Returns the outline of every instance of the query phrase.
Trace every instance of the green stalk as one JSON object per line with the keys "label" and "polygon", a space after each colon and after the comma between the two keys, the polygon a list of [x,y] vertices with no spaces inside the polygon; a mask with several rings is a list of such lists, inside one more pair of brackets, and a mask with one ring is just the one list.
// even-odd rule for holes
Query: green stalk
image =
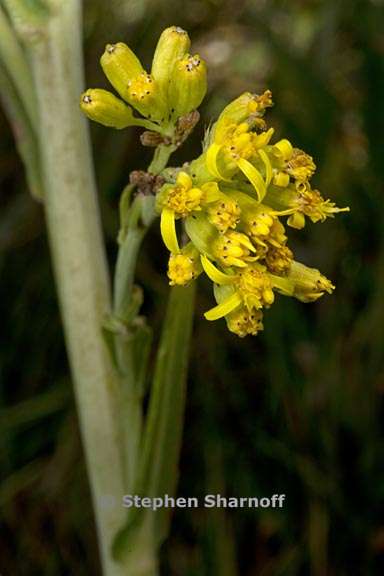
{"label": "green stalk", "polygon": [[[139,472],[133,493],[151,497],[175,494],[178,477],[178,466],[183,428],[188,362],[193,319],[195,284],[185,287],[172,287],[170,294],[159,347],[157,354],[155,370],[142,444]],[[143,565],[142,576],[155,576],[157,572],[155,559],[158,551],[168,533],[170,521],[170,509],[158,510],[155,515],[151,510],[140,508],[129,512],[126,524],[116,539],[114,547],[114,556],[129,566]],[[147,563],[149,545],[152,551],[151,561]],[[127,572],[136,576],[136,572]]]}
{"label": "green stalk", "polygon": [[108,576],[124,576],[125,570],[111,559],[110,548],[113,537],[121,526],[124,517],[120,499],[124,492],[117,409],[118,397],[118,382],[102,337],[101,329],[102,319],[109,311],[109,285],[98,210],[87,130],[79,109],[78,100],[83,88],[80,0],[67,0],[58,4],[44,27],[44,33],[37,38],[28,36],[28,26],[21,25],[19,31],[23,36],[32,62],[40,117],[39,132],[42,167],[45,189],[45,208],[53,263],[65,332],[68,354],[75,386],[82,435],[92,492],[104,574]]}
{"label": "green stalk", "polygon": [[[120,220],[119,247],[114,278],[113,317],[116,322],[121,322],[121,329],[117,331],[114,341],[115,357],[122,381],[121,400],[121,410],[122,414],[121,431],[124,441],[124,471],[125,487],[128,494],[133,490],[139,464],[139,451],[142,432],[142,404],[144,392],[143,386],[146,375],[146,368],[152,336],[150,329],[141,318],[138,323],[137,315],[141,302],[141,292],[134,285],[134,277],[138,255],[143,239],[155,217],[154,197],[138,194],[132,202],[133,186],[128,186],[123,192],[120,203]],[[156,148],[153,159],[147,171],[158,175],[166,166],[175,146],[160,145]]]}
{"label": "green stalk", "polygon": [[[175,493],[178,476],[178,465],[183,427],[188,363],[194,305],[195,285],[184,287],[175,287],[171,290],[157,356],[154,376],[150,396],[148,413],[143,431],[141,410],[143,392],[138,371],[141,363],[138,359],[142,346],[134,346],[136,333],[124,346],[124,337],[118,335],[115,344],[120,370],[125,367],[124,394],[126,464],[128,468],[129,488],[126,492],[151,496],[171,495]],[[128,188],[123,194],[120,206],[121,221],[120,244],[115,274],[114,297],[114,317],[129,324],[138,307],[135,303],[135,294],[133,284],[134,274],[139,248],[146,232],[154,217],[153,198],[138,195],[131,204],[132,189]],[[129,568],[127,573],[136,576],[154,576],[158,574],[157,553],[169,530],[170,515],[168,510],[158,511],[156,515],[143,509],[128,515],[126,525],[115,540],[114,555]],[[175,147],[161,145],[156,150],[147,172],[158,175],[166,166]],[[132,421],[136,423],[136,428],[131,426]],[[137,458],[131,458],[136,452]]]}
{"label": "green stalk", "polygon": [[[150,496],[175,495],[178,477],[178,465],[183,430],[188,364],[194,307],[195,283],[185,287],[173,287],[170,293],[162,335],[156,359],[156,363],[144,438],[140,482],[144,488],[143,493]],[[162,544],[168,534],[170,518],[170,510],[165,508],[158,511],[156,515],[150,514],[149,522],[153,522],[154,538],[158,547]]]}
{"label": "green stalk", "polygon": [[0,63],[14,85],[15,89],[22,104],[25,110],[26,115],[33,129],[37,132],[38,126],[38,115],[36,97],[32,75],[22,48],[14,31],[4,11],[0,4]]}
{"label": "green stalk", "polygon": [[[155,215],[153,209],[153,197],[137,196],[128,210],[128,221],[120,233],[120,243],[115,271],[114,286],[113,311],[114,319],[121,324],[121,330],[117,330],[114,340],[114,346],[116,362],[121,378],[121,431],[123,439],[124,453],[124,469],[125,489],[129,493],[133,488],[137,466],[139,447],[142,429],[142,414],[143,382],[151,338],[151,332],[143,320],[137,323],[137,314],[142,301],[142,295],[140,290],[134,286],[134,277],[139,250],[145,235]],[[140,362],[135,361],[136,351],[140,352]],[[140,347],[134,347],[138,340]],[[142,371],[142,378],[138,375]]]}
{"label": "green stalk", "polygon": [[1,63],[0,64],[0,97],[8,116],[15,138],[17,149],[24,163],[26,175],[31,193],[35,199],[40,200],[43,198],[43,187],[37,135],[34,130],[27,112],[12,82]]}

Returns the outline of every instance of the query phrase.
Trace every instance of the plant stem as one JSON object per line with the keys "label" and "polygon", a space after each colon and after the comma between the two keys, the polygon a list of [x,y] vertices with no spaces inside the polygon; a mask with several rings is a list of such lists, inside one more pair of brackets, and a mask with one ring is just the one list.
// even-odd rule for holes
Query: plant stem
{"label": "plant stem", "polygon": [[176,149],[176,145],[168,145],[160,144],[156,149],[151,163],[148,168],[148,172],[154,174],[159,174],[167,165],[170,156]]}
{"label": "plant stem", "polygon": [[26,114],[33,129],[37,131],[38,125],[38,118],[36,97],[32,75],[21,46],[15,33],[2,7],[0,5],[0,60],[7,74],[12,81],[18,94],[18,97],[24,107]]}
{"label": "plant stem", "polygon": [[[114,278],[113,313],[116,318],[124,323],[128,323],[127,328],[129,333],[130,312],[134,307],[134,277],[138,255],[144,237],[155,217],[153,197],[138,196],[121,211],[121,240],[118,252]],[[133,490],[137,473],[139,456],[139,449],[142,431],[142,392],[138,383],[139,378],[135,365],[134,334],[118,334],[115,339],[115,346],[117,361],[122,380],[121,385],[121,410],[122,414],[121,431],[124,440],[123,444],[124,472],[125,488],[128,494]],[[165,168],[175,147],[171,146],[159,145],[155,151],[153,159],[148,170],[153,174],[158,174]]]}
{"label": "plant stem", "polygon": [[112,561],[110,554],[111,543],[124,518],[124,512],[120,500],[124,492],[117,412],[118,382],[102,337],[101,326],[103,316],[109,312],[109,285],[95,190],[88,137],[84,121],[79,112],[78,99],[83,87],[80,0],[67,0],[56,7],[46,26],[44,35],[36,41],[28,44],[34,70],[40,116],[40,141],[45,191],[45,207],[51,250],[66,338],[68,354],[74,380],[81,428],[96,517],[104,575],[109,576],[123,576],[124,569]]}

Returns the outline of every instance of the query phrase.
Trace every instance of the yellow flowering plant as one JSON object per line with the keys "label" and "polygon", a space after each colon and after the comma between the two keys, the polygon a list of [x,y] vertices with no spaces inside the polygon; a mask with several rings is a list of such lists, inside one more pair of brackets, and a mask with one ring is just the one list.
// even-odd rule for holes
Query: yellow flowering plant
{"label": "yellow flowering plant", "polygon": [[[158,550],[168,534],[170,510],[126,510],[119,504],[125,493],[152,497],[175,494],[183,421],[189,349],[192,327],[195,280],[204,273],[213,283],[214,305],[204,315],[210,321],[224,318],[230,331],[241,337],[256,334],[263,328],[263,310],[271,306],[279,293],[310,303],[335,287],[319,271],[296,261],[288,244],[287,228],[302,229],[307,221],[321,222],[343,210],[321,195],[310,183],[316,167],[311,157],[285,139],[275,140],[273,128],[268,128],[264,117],[273,100],[269,90],[260,95],[246,92],[227,105],[205,135],[201,155],[180,167],[167,166],[171,155],[186,140],[199,119],[198,109],[207,91],[207,68],[204,59],[190,49],[189,34],[177,26],[168,27],[161,35],[148,70],[125,43],[107,44],[100,63],[114,91],[90,88],[81,94],[80,107],[87,117],[108,127],[123,129],[133,126],[142,127],[141,144],[155,148],[152,161],[146,171],[133,171],[120,199],[120,229],[112,295],[104,252],[88,138],[77,100],[82,88],[81,0],[58,3],[48,0],[36,3],[5,0],[0,9],[0,89],[19,140],[19,146],[31,190],[44,204],[56,280],[91,487],[104,576],[158,575]],[[144,295],[134,283],[135,269],[143,237],[158,215],[163,241],[170,253],[167,274],[171,289],[152,375],[148,369],[152,332],[140,310]]]}
{"label": "yellow flowering plant", "polygon": [[[262,311],[273,304],[277,293],[294,297],[304,302],[311,302],[334,290],[333,284],[318,271],[295,261],[293,251],[288,247],[287,227],[304,228],[307,219],[313,222],[324,222],[326,218],[348,209],[338,207],[312,187],[311,180],[316,168],[313,158],[284,138],[274,142],[274,129],[266,125],[265,112],[273,105],[271,92],[267,90],[261,95],[245,92],[226,106],[206,135],[201,155],[181,168],[165,169],[169,156],[184,140],[198,119],[197,109],[204,97],[207,87],[205,62],[199,55],[189,56],[190,42],[187,33],[178,27],[171,27],[163,32],[157,45],[150,74],[144,71],[139,60],[125,44],[108,45],[101,59],[103,70],[122,100],[104,90],[89,90],[81,97],[82,110],[92,119],[117,129],[136,124],[149,129],[141,141],[158,143],[157,156],[147,172],[158,174],[150,192],[155,196],[155,208],[160,217],[160,229],[164,243],[169,250],[168,277],[171,285],[186,286],[204,272],[213,283],[216,305],[205,313],[206,320],[225,318],[229,330],[241,337],[257,334],[263,328]],[[141,115],[135,117],[133,109]]]}

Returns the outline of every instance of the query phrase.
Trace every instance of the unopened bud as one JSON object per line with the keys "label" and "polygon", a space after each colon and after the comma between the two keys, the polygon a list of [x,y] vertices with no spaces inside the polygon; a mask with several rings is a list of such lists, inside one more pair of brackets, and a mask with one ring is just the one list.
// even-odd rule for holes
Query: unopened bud
{"label": "unopened bud", "polygon": [[287,277],[294,285],[294,289],[293,296],[302,301],[303,302],[313,302],[322,296],[325,292],[332,293],[335,287],[329,280],[316,269],[308,267],[298,262],[294,261],[291,265]]}
{"label": "unopened bud", "polygon": [[171,78],[174,67],[177,61],[183,58],[188,52],[190,45],[190,40],[187,32],[179,27],[173,26],[164,30],[159,39],[154,54],[152,65],[151,74],[157,83],[160,89],[166,97],[168,90],[169,82]]}
{"label": "unopened bud", "polygon": [[120,42],[116,44],[108,44],[100,60],[101,65],[105,74],[112,85],[124,100],[128,100],[128,91],[130,82],[144,71],[140,61],[130,48],[125,44]]}
{"label": "unopened bud", "polygon": [[82,94],[80,104],[81,109],[86,115],[90,119],[106,126],[121,129],[135,124],[135,119],[131,108],[113,94],[103,89],[90,89]]}
{"label": "unopened bud", "polygon": [[193,56],[188,56],[180,60],[175,64],[169,86],[168,99],[170,111],[173,118],[178,118],[187,114],[198,107],[201,103],[206,93],[207,87],[207,75],[205,62],[197,55]]}

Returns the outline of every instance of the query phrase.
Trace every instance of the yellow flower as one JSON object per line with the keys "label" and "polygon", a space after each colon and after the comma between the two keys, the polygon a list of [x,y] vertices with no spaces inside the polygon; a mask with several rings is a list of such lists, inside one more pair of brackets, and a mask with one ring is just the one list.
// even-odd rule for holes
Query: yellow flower
{"label": "yellow flower", "polygon": [[256,335],[258,332],[263,330],[263,314],[261,310],[249,311],[244,307],[241,307],[226,316],[227,325],[229,330],[242,338],[248,335]]}
{"label": "yellow flower", "polygon": [[260,128],[264,128],[264,123],[261,119],[265,112],[266,108],[273,106],[271,92],[268,90],[260,96],[249,92],[245,92],[226,106],[220,115],[214,127],[213,131],[216,143],[222,141],[223,137],[227,130],[228,126],[241,124],[246,121],[256,127]]}
{"label": "yellow flower", "polygon": [[246,234],[234,231],[228,231],[227,233],[218,235],[212,246],[212,255],[224,266],[229,266],[246,267],[248,262],[253,262],[256,258],[253,254],[257,251]]}
{"label": "yellow flower", "polygon": [[217,268],[206,256],[202,256],[201,261],[203,268],[207,275],[216,285],[215,294],[219,304],[204,314],[207,320],[217,320],[244,306],[249,312],[259,310],[264,307],[268,308],[274,301],[274,294],[273,290],[276,289],[285,294],[293,295],[293,283],[287,279],[270,274],[265,267],[257,263],[252,263],[233,273],[225,273]]}
{"label": "yellow flower", "polygon": [[178,253],[179,249],[175,225],[176,218],[186,218],[192,214],[200,212],[204,206],[216,201],[223,196],[218,187],[217,183],[209,182],[202,185],[201,188],[193,187],[193,183],[191,177],[185,172],[181,171],[178,175],[175,185],[167,184],[163,186],[157,197],[157,207],[161,214],[161,232],[164,243],[171,252]]}
{"label": "yellow flower", "polygon": [[225,233],[229,228],[234,229],[239,221],[241,212],[240,208],[237,202],[224,194],[222,194],[219,200],[209,205],[207,209],[208,219],[220,232]]}
{"label": "yellow flower", "polygon": [[[265,266],[258,263],[252,263],[234,273],[226,273],[218,269],[206,256],[201,256],[202,266],[208,277],[215,283],[215,296],[218,303],[215,307],[205,313],[206,320],[215,320],[225,317],[227,321],[232,313],[236,312],[240,314],[245,311],[249,314],[245,317],[249,323],[252,313],[271,306],[275,299],[274,290],[286,296],[292,296],[304,302],[313,302],[326,292],[331,293],[334,289],[332,283],[316,269],[310,268],[298,262],[292,261],[289,267],[288,274],[284,277],[270,273]],[[232,327],[236,326],[232,322]]]}
{"label": "yellow flower", "polygon": [[149,73],[143,72],[133,79],[129,81],[128,88],[125,99],[144,116],[162,123],[167,117],[167,104],[157,83]]}
{"label": "yellow flower", "polygon": [[287,188],[282,190],[276,186],[271,186],[268,191],[264,201],[281,215],[288,215],[288,225],[299,230],[305,226],[305,215],[313,222],[324,222],[327,217],[332,217],[337,213],[349,211],[349,207],[339,208],[329,199],[325,200],[318,190],[313,190],[308,182],[297,182],[296,185],[291,185]]}
{"label": "yellow flower", "polygon": [[318,190],[312,190],[308,183],[297,190],[297,196],[293,202],[294,214],[288,218],[288,224],[292,226],[292,227],[301,228],[304,226],[304,219],[300,220],[295,220],[295,214],[297,213],[308,216],[312,222],[324,222],[327,217],[334,217],[334,213],[349,211],[349,207],[343,208],[338,208],[335,203],[324,199]]}
{"label": "yellow flower", "polygon": [[313,158],[298,148],[294,148],[293,153],[291,157],[288,161],[286,167],[287,173],[300,182],[304,182],[310,179],[314,173],[316,169],[316,165],[313,161]]}
{"label": "yellow flower", "polygon": [[167,190],[166,196],[163,205],[173,211],[177,217],[185,217],[192,212],[201,209],[201,203],[203,196],[203,191],[199,188],[193,188],[192,180],[188,174],[184,172],[180,172],[178,175],[175,186],[170,186]]}
{"label": "yellow flower", "polygon": [[293,253],[287,246],[283,245],[277,246],[269,246],[266,253],[265,258],[265,263],[269,271],[273,273],[278,275],[282,275],[286,274],[289,270],[291,266],[293,259]]}
{"label": "yellow flower", "polygon": [[201,273],[202,269],[198,251],[190,241],[181,251],[179,254],[171,254],[169,259],[168,268],[168,276],[170,280],[170,285],[180,285],[185,286],[197,277]]}
{"label": "yellow flower", "polygon": [[[208,320],[225,319],[229,330],[241,337],[263,331],[263,310],[274,303],[276,293],[294,297],[303,302],[312,302],[335,289],[333,284],[317,270],[295,261],[281,218],[287,216],[289,226],[299,229],[304,227],[307,216],[314,224],[350,208],[339,208],[330,200],[325,200],[317,189],[311,189],[310,180],[316,168],[312,157],[294,146],[285,137],[273,143],[274,128],[268,128],[264,118],[265,110],[272,105],[271,91],[259,95],[246,92],[227,105],[212,128],[207,130],[201,155],[181,169],[164,170],[160,175],[166,182],[156,194],[156,208],[160,215],[160,229],[164,243],[170,252],[167,273],[170,285],[184,286],[193,281],[203,270],[213,283],[216,305],[204,314]],[[145,71],[136,55],[124,43],[108,44],[100,62],[108,79],[125,102],[105,90],[89,90],[82,95],[81,108],[88,117],[105,125],[120,128],[136,124],[160,135],[160,141],[178,145],[187,133],[182,132],[180,118],[196,109],[204,97],[207,86],[205,62],[197,55],[191,57],[189,35],[180,28],[173,26],[163,32],[156,47],[150,75]],[[126,102],[146,118],[136,118]],[[178,236],[179,231],[184,245],[180,248]]]}

